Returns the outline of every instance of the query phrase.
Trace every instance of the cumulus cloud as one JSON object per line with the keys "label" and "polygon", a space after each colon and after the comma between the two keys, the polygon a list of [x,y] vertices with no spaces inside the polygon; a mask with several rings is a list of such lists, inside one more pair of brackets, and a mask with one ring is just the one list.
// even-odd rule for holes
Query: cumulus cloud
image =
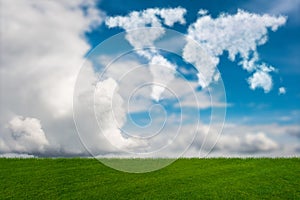
{"label": "cumulus cloud", "polygon": [[[9,1],[1,2],[3,8],[1,14],[2,24],[1,43],[2,41],[1,74],[7,84],[6,89],[10,86],[11,91],[20,86],[16,82],[17,79],[25,89],[24,93],[33,94],[37,94],[34,99],[38,98],[54,110],[57,116],[65,114],[71,111],[73,87],[80,65],[83,61],[83,57],[90,47],[83,38],[83,34],[101,22],[100,14],[92,5],[92,0],[85,3],[81,1],[51,1],[43,2],[22,0],[17,3],[13,3]],[[85,16],[81,7],[85,5],[87,9]],[[20,71],[24,72],[26,67],[26,72],[19,76]],[[19,36],[22,32],[22,37]]]}
{"label": "cumulus cloud", "polygon": [[[85,151],[80,142],[76,137],[76,130],[73,122],[72,113],[72,100],[75,81],[81,65],[84,61],[84,57],[90,46],[84,38],[85,32],[89,31],[102,22],[103,14],[100,10],[96,9],[94,1],[83,1],[79,0],[71,1],[47,1],[21,0],[16,2],[8,1],[1,1],[1,11],[0,15],[1,21],[1,65],[0,72],[1,82],[6,84],[0,84],[1,96],[1,105],[0,130],[2,135],[8,135],[13,129],[17,135],[16,125],[19,123],[22,128],[26,130],[24,135],[22,140],[15,144],[23,143],[28,140],[29,145],[36,143],[35,150],[39,149],[38,142],[32,138],[36,136],[25,127],[30,122],[36,121],[26,116],[33,116],[41,121],[43,125],[43,130],[51,148],[43,153],[43,155],[63,155],[74,153],[80,155]],[[11,143],[3,137],[0,146],[4,147]],[[9,127],[5,126],[12,118],[15,119]],[[24,116],[26,118],[13,118],[18,115]],[[28,148],[22,144],[19,149]],[[34,123],[37,130],[38,128],[38,123]],[[31,137],[27,138],[28,133]],[[1,148],[3,153],[5,149]]]}
{"label": "cumulus cloud", "polygon": [[250,83],[250,88],[253,90],[259,87],[263,88],[265,92],[269,92],[271,90],[272,86],[272,79],[270,75],[266,72],[261,71],[257,71],[248,79],[249,85]]}
{"label": "cumulus cloud", "polygon": [[[164,9],[153,8],[138,12],[138,11],[131,12],[126,16],[107,17],[106,21],[106,25],[110,28],[117,27],[123,28],[126,32],[126,38],[132,46],[136,49],[139,55],[144,57],[149,60],[150,68],[151,73],[153,77],[153,82],[163,85],[165,85],[174,78],[174,73],[176,69],[176,65],[171,63],[154,49],[145,49],[148,47],[153,47],[153,43],[165,33],[163,26],[163,24],[171,27],[177,22],[181,24],[185,24],[184,14],[185,16],[186,10],[180,7],[176,8]],[[154,100],[159,101],[160,97],[164,90],[164,87],[160,86],[156,84],[157,85],[153,85],[151,95]],[[141,29],[142,28],[151,27],[151,30],[147,29]],[[173,72],[169,73],[171,69]],[[137,30],[137,28],[141,28]]]}
{"label": "cumulus cloud", "polygon": [[25,118],[21,116],[17,116],[10,120],[7,126],[10,131],[7,135],[3,135],[0,139],[1,140],[0,151],[11,153],[11,152],[16,153],[26,153],[31,154],[44,152],[49,143],[42,128],[41,124],[39,120],[35,118]]}
{"label": "cumulus cloud", "polygon": [[275,69],[274,68],[264,63],[259,63],[259,56],[257,51],[257,47],[266,43],[267,41],[267,34],[269,30],[276,31],[278,27],[284,25],[286,21],[286,17],[282,16],[259,15],[240,10],[235,15],[223,14],[214,19],[210,16],[201,11],[201,14],[195,23],[190,25],[188,31],[188,36],[195,40],[199,43],[199,47],[195,48],[189,41],[183,51],[183,58],[189,62],[193,63],[197,68],[199,72],[199,84],[203,87],[207,87],[212,82],[216,72],[216,68],[219,62],[219,56],[223,54],[226,50],[228,52],[230,61],[235,61],[237,56],[241,57],[240,65],[249,72],[255,72],[249,80],[250,85],[253,90],[258,87],[262,87],[267,92],[271,89],[272,83],[271,77],[267,74]]}
{"label": "cumulus cloud", "polygon": [[111,78],[106,79],[106,80],[98,82],[96,86],[95,93],[95,106],[96,114],[99,125],[101,132],[106,138],[110,143],[116,147],[124,150],[125,149],[137,147],[143,144],[142,142],[137,139],[133,138],[126,138],[122,136],[121,130],[126,120],[126,112],[124,108],[123,102],[123,98],[118,94],[118,85],[116,81]]}

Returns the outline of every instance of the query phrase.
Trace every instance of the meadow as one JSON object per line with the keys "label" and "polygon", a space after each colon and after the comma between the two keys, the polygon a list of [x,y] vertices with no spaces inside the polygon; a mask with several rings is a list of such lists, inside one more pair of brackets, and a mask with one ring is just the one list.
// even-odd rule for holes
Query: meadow
{"label": "meadow", "polygon": [[300,158],[279,158],[275,159],[265,158],[253,159],[255,158],[241,159],[237,158],[191,159],[179,159],[167,167],[157,171],[146,173],[127,173],[118,171],[107,167],[95,159],[72,158],[44,159],[16,159],[0,158],[0,199],[300,199]]}

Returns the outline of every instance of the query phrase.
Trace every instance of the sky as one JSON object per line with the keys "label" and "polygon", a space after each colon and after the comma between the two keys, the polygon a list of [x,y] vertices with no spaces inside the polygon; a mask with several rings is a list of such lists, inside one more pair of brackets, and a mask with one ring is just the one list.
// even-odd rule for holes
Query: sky
{"label": "sky", "polygon": [[1,9],[0,82],[0,157],[71,157],[76,156],[117,157],[262,157],[300,156],[300,68],[299,64],[300,32],[300,0],[269,0],[227,1],[216,0],[208,1],[153,1],[95,0],[53,1],[21,0],[17,2],[6,0],[0,0]]}

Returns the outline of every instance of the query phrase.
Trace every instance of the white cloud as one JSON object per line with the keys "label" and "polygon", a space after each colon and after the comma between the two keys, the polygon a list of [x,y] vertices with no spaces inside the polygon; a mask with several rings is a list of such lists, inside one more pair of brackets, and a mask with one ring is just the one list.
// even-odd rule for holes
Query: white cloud
{"label": "white cloud", "polygon": [[121,129],[126,121],[126,112],[124,108],[124,104],[123,99],[118,93],[119,88],[117,83],[113,78],[109,78],[105,80],[97,83],[95,91],[95,111],[96,115],[99,125],[100,131],[107,139],[112,145],[123,150],[133,148],[143,144],[143,143],[133,138],[124,138],[121,133]]}
{"label": "white cloud", "polygon": [[[294,147],[298,145],[297,140],[293,139],[299,132],[300,126],[296,125],[282,125],[274,124],[252,125],[230,124],[225,124],[220,136],[217,128],[218,124],[211,124],[210,127],[205,124],[200,124],[199,134],[192,146],[192,148],[187,152],[186,156],[194,156],[199,155],[199,150],[201,156],[207,156],[212,157],[217,156],[223,156],[227,157],[236,156],[242,157],[249,156],[294,156],[298,154]],[[214,145],[217,140],[216,146]],[[207,136],[205,142],[205,136]]]}
{"label": "white cloud", "polygon": [[256,71],[264,71],[264,73],[260,72],[256,75],[255,80],[259,77],[268,79],[264,81],[260,80],[259,84],[255,83],[253,88],[260,87],[264,88],[265,91],[269,91],[272,82],[267,74],[269,72],[274,70],[273,67],[268,66],[264,63],[259,63],[259,58],[257,50],[257,47],[266,43],[268,30],[275,31],[286,22],[286,18],[282,16],[277,17],[268,15],[259,15],[240,10],[235,15],[223,14],[215,19],[208,15],[203,16],[203,14],[198,18],[196,22],[190,25],[188,31],[188,36],[199,43],[199,47],[195,48],[191,42],[188,42],[184,49],[183,56],[187,61],[193,63],[197,68],[200,73],[199,76],[199,83],[202,87],[206,87],[211,83],[216,72],[216,68],[219,62],[219,56],[223,54],[225,50],[228,52],[230,60],[234,61],[239,54],[242,60],[240,64],[243,68],[249,72]]}
{"label": "white cloud", "polygon": [[252,156],[256,155],[267,156],[290,156],[295,155],[295,151],[289,148],[291,146],[297,145],[297,141],[294,141],[292,137],[295,133],[299,132],[300,128],[298,125],[284,125],[274,124],[252,125],[230,124],[226,124],[219,140],[216,147],[216,152],[221,152],[225,156],[234,155],[248,155]]}
{"label": "white cloud", "polygon": [[[106,66],[106,63],[110,63],[109,67],[104,71],[106,72],[101,75],[106,78],[112,78],[118,81],[119,93],[123,99],[125,104],[125,108],[129,107],[128,113],[135,112],[140,112],[147,111],[153,103],[149,96],[151,90],[145,84],[153,81],[151,76],[149,76],[151,68],[145,67],[146,65],[137,61],[130,60],[130,57],[125,56],[112,63],[109,62],[114,59],[113,57],[107,56],[100,56],[97,61],[101,66]],[[193,107],[196,109],[204,109],[214,107],[225,107],[229,105],[225,102],[226,100],[224,96],[220,95],[221,91],[208,88],[205,90],[197,91],[198,86],[197,82],[192,82],[185,79],[181,76],[177,76],[171,80],[168,80],[167,91],[160,95],[161,100],[165,99],[172,100],[178,100],[174,106],[178,107]],[[156,65],[156,67],[164,68],[165,72],[171,74],[174,72],[165,66],[160,66]],[[165,80],[168,74],[159,74],[155,77],[161,76],[161,82]],[[140,86],[144,87],[139,88]]]}
{"label": "white cloud", "polygon": [[169,9],[162,9],[159,11],[158,12],[160,16],[164,19],[164,24],[166,24],[168,26],[172,26],[177,22],[179,22],[181,24],[185,24],[185,20],[183,16],[186,14],[186,9],[179,7],[175,8]]}
{"label": "white cloud", "polygon": [[[197,121],[199,113],[198,109],[205,108],[209,108],[215,106],[225,107],[227,105],[217,101],[220,99],[214,99],[215,102],[212,102],[208,93],[204,91],[200,92],[195,92],[197,86],[197,82],[190,82],[178,76],[168,83],[168,91],[164,92],[161,97],[162,101],[167,102],[178,108],[179,104],[176,100],[180,102],[182,107],[194,107],[193,111],[188,111],[188,108],[184,109],[184,113],[189,112],[187,118],[185,115],[183,120],[179,113],[173,116],[167,115],[160,115],[161,112],[157,113],[151,109],[155,103],[151,101],[150,94],[151,90],[144,84],[152,81],[149,75],[151,68],[145,67],[139,62],[128,59],[129,57],[125,56],[110,64],[103,75],[105,82],[116,82],[111,79],[118,80],[118,85],[114,84],[107,85],[107,92],[103,90],[97,92],[106,103],[100,101],[99,105],[100,111],[97,115],[102,122],[102,128],[106,129],[107,124],[104,120],[111,121],[115,118],[100,110],[104,109],[108,112],[118,113],[120,116],[124,114],[124,110],[129,107],[128,113],[135,112],[140,112],[147,113],[151,119],[147,127],[138,127],[128,116],[126,123],[122,120],[115,119],[117,126],[109,123],[110,129],[105,133],[107,138],[116,146],[126,149],[131,146],[137,146],[144,151],[148,152],[162,145],[167,141],[172,139],[172,135],[176,134],[176,127],[182,123],[188,122],[192,118],[193,121]],[[120,138],[123,133],[116,127],[121,127],[125,124],[126,126],[122,128],[129,133],[135,135],[144,135],[155,134],[157,130],[164,129],[154,140],[150,138],[147,144],[139,140],[130,140],[126,138]],[[189,137],[180,136],[184,138],[181,145],[178,149],[173,146],[174,152],[164,150],[165,156],[176,156],[179,151],[184,149],[184,145],[188,145],[192,137],[193,127],[188,127],[190,128],[180,132],[187,135]],[[114,58],[107,56],[99,56],[98,61],[101,66],[105,66]],[[105,96],[109,92],[117,89],[114,93],[114,98],[118,99],[122,99],[119,104],[113,101],[111,106],[110,101],[113,98]],[[164,156],[162,152],[157,152],[157,155]],[[193,95],[194,91],[197,97],[198,103]],[[148,156],[143,154],[134,156]],[[137,145],[131,145],[134,141]]]}
{"label": "white cloud", "polygon": [[184,24],[185,22],[184,16],[186,12],[187,11],[183,8],[178,7],[178,8],[163,9],[153,8],[147,9],[143,11],[137,12],[139,11],[134,11],[129,14],[128,16],[124,16],[108,17],[106,21],[106,23],[110,28],[115,27],[121,27],[128,31],[137,28],[147,27],[147,25],[150,25],[150,27],[161,27],[161,19],[160,21],[159,16],[163,19],[163,23],[169,26],[172,26],[177,22]]}
{"label": "white cloud", "polygon": [[266,134],[262,132],[257,132],[259,133],[248,133],[239,136],[235,135],[228,136],[228,135],[221,136],[216,146],[217,149],[229,153],[227,152],[232,152],[240,154],[246,154],[268,152],[276,150],[280,147],[279,146],[275,141],[270,138],[266,136]]}
{"label": "white cloud", "polygon": [[202,9],[201,8],[198,12],[199,15],[204,15],[208,14],[208,10]]}
{"label": "white cloud", "polygon": [[106,66],[108,62],[110,67],[107,67],[105,71],[102,75],[104,79],[111,78],[118,81],[119,93],[123,99],[126,104],[124,108],[128,113],[133,112],[138,112],[147,110],[152,104],[152,99],[149,98],[149,94],[151,94],[151,87],[143,87],[136,91],[138,87],[143,85],[152,81],[153,77],[149,76],[150,72],[148,67],[144,67],[144,64],[128,57],[127,58],[128,54],[123,57],[116,60],[112,64],[111,61],[115,58],[112,56],[102,56],[98,57],[97,62],[102,66]]}
{"label": "white cloud", "polygon": [[[106,25],[111,28],[115,27],[119,27],[123,28],[126,32],[126,38],[132,46],[136,49],[138,54],[148,59],[150,64],[150,69],[155,83],[165,85],[174,78],[174,73],[170,73],[170,69],[175,72],[176,66],[163,57],[159,52],[154,49],[142,49],[148,47],[153,47],[153,43],[165,33],[162,23],[168,26],[173,26],[177,22],[184,25],[185,21],[184,17],[186,10],[179,7],[177,8],[163,9],[153,8],[138,12],[136,11],[130,13],[126,16],[122,16],[110,17],[106,19]],[[152,92],[151,95],[154,100],[159,101],[160,97],[164,90],[164,88],[155,84],[152,88]],[[151,30],[148,28],[151,27]]]}
{"label": "white cloud", "polygon": [[271,90],[272,86],[272,80],[271,76],[267,73],[263,71],[257,71],[248,79],[249,85],[250,83],[250,88],[254,90],[255,89],[259,87],[263,88],[265,92],[269,92]]}
{"label": "white cloud", "polygon": [[278,93],[279,95],[287,93],[286,92],[286,88],[284,87],[280,87],[278,91]]}
{"label": "white cloud", "polygon": [[154,84],[152,87],[152,91],[151,96],[154,100],[159,101],[161,95],[164,91],[167,86],[168,83],[174,79],[174,75],[176,70],[173,64],[172,64],[162,56],[160,55],[156,55],[151,58],[149,65],[150,63],[150,71],[153,77],[153,80]]}
{"label": "white cloud", "polygon": [[[230,124],[225,126],[221,134],[220,133],[220,124],[213,124],[210,125],[206,124],[199,124],[198,130],[195,139],[189,149],[184,153],[183,157],[200,157],[204,156],[211,157],[230,157],[234,156],[243,157],[265,156],[269,157],[278,156],[292,156],[299,155],[295,148],[298,144],[297,141],[292,142],[288,141],[295,137],[289,133],[293,133],[294,129],[299,129],[299,126],[289,125],[283,126],[275,124],[257,125],[248,125]],[[189,145],[189,138],[191,135],[186,135],[183,133],[188,133],[195,130],[191,125],[182,125],[180,135],[180,140],[174,141],[173,148],[171,151],[165,152],[165,155],[172,157],[176,156],[179,150]],[[168,133],[165,137],[166,139],[171,137],[172,133]],[[285,138],[284,140],[280,138]]]}
{"label": "white cloud", "polygon": [[[195,139],[190,147],[183,155],[183,157],[193,157],[206,156],[211,157],[220,156],[227,157],[236,156],[240,157],[257,156],[292,156],[299,155],[295,148],[298,144],[297,140],[294,140],[293,137],[298,137],[300,128],[298,125],[280,125],[276,124],[254,125],[226,124],[221,134],[220,131],[221,124],[216,124],[212,123],[211,125],[199,123],[198,130],[194,124],[183,124],[180,128],[177,138],[173,141],[172,138],[177,129],[173,127],[162,132],[165,134],[160,134],[160,139],[153,143],[151,147],[154,148],[163,145],[169,140],[169,147],[160,152],[156,152],[156,156],[169,157],[176,157],[182,153],[190,144],[191,140],[193,137],[193,132],[197,130]],[[179,125],[178,118],[172,118],[173,122]],[[148,155],[141,154],[140,157],[147,157]],[[162,120],[156,118],[154,120]]]}
{"label": "white cloud", "polygon": [[188,41],[187,39],[187,43],[183,50],[183,54],[182,55],[185,60],[191,63],[197,68],[198,72],[198,82],[200,86],[204,88],[208,86],[212,81],[216,73],[216,67],[219,62],[219,58],[210,56],[206,51],[207,50],[203,48],[202,49],[200,45],[189,39]]}
{"label": "white cloud", "polygon": [[274,141],[266,136],[265,133],[261,132],[260,132],[256,134],[248,134],[245,136],[246,142],[245,140],[245,145],[246,151],[257,151],[257,149],[263,151],[268,151],[273,150],[278,148],[278,144]]}
{"label": "white cloud", "polygon": [[[57,156],[88,155],[79,140],[74,125],[72,113],[73,88],[81,65],[84,61],[84,57],[90,46],[83,37],[84,33],[99,24],[102,19],[100,11],[95,9],[93,1],[89,1],[87,5],[88,9],[86,14],[80,7],[84,4],[82,0],[68,1],[23,1],[16,2],[8,1],[1,2],[3,9],[0,15],[3,27],[1,34],[1,66],[0,70],[1,82],[1,93],[0,140],[0,154],[11,155],[12,152],[48,156]],[[91,143],[92,152],[104,154],[108,153],[117,154],[121,152],[111,150],[109,146],[101,136],[103,134],[119,146],[128,148],[144,144],[122,136],[118,127],[125,123],[123,101],[118,95],[127,90],[116,89],[126,86],[116,84],[116,79],[106,79],[97,83],[96,75],[93,70],[90,63],[86,63],[90,68],[85,75],[85,84],[99,92],[95,97],[97,116],[104,132],[99,134],[99,127],[95,127],[94,121],[89,121],[87,115],[83,115],[78,119],[87,131],[82,141]],[[129,16],[116,18],[110,22],[112,26],[123,26],[128,29],[149,26],[158,27],[155,32],[145,31],[135,35],[129,35],[128,39],[134,47],[142,47],[150,45],[163,34],[162,23],[171,26],[176,22],[184,23],[184,17],[185,9],[149,9],[145,12],[133,12]],[[157,53],[150,50],[139,52],[144,56],[150,58],[148,63],[153,64],[152,72],[157,77],[166,71],[159,70],[169,70],[176,66]],[[267,137],[267,133],[263,129],[264,134],[257,134],[252,131],[246,133],[251,136],[239,138],[239,144],[246,140],[249,148],[257,142],[269,148],[264,150],[259,144],[256,148],[265,151],[275,149],[274,141]],[[171,155],[184,148],[189,142],[192,135],[193,128],[186,126],[181,135],[172,146],[169,153]],[[175,131],[173,130],[163,135],[161,140],[153,145],[159,146],[170,140],[170,136],[174,135]],[[80,109],[94,116],[92,104],[80,104]],[[218,58],[213,55],[211,66],[207,71],[208,74],[216,75],[213,71],[214,67],[218,62]],[[137,78],[132,76],[132,81],[142,81],[150,77],[145,73]],[[198,60],[192,56],[192,49],[186,54],[199,63],[211,62],[211,60]],[[87,91],[81,90],[79,96],[75,96],[75,100],[81,101]],[[207,107],[207,98],[203,97],[202,107]],[[170,67],[158,69],[159,64]],[[154,92],[153,97],[158,97],[160,92]],[[117,118],[112,116],[112,111],[117,112]],[[183,88],[175,87],[182,90],[180,94],[184,95]],[[170,80],[168,73],[166,81]],[[185,102],[190,105],[190,100]],[[130,65],[135,63],[123,63]],[[87,103],[93,101],[89,99]],[[207,126],[203,131],[207,131]],[[235,151],[240,151],[238,147]]]}
{"label": "white cloud", "polygon": [[[1,82],[6,84],[0,84],[1,96],[1,109],[0,126],[1,134],[8,135],[11,130],[4,126],[14,117],[20,115],[25,116],[25,120],[23,124],[29,122],[27,116],[32,116],[40,120],[43,125],[43,130],[51,147],[44,154],[63,155],[74,152],[81,154],[85,151],[76,137],[76,131],[73,123],[72,112],[73,91],[76,78],[81,65],[84,61],[84,57],[90,46],[84,38],[84,33],[90,30],[101,22],[103,13],[99,10],[95,9],[94,1],[84,1],[79,0],[71,1],[47,1],[21,0],[16,2],[8,1],[1,1],[1,11],[0,15],[1,21],[1,65],[0,72]],[[5,147],[9,141],[3,140],[0,145]],[[85,12],[81,7],[86,7]]]}
{"label": "white cloud", "polygon": [[[84,55],[90,48],[83,38],[83,34],[101,21],[96,10],[91,6],[88,7],[86,16],[85,17],[80,6],[86,4],[80,1],[51,1],[43,2],[22,0],[17,3],[13,3],[9,1],[2,2],[3,12],[1,12],[2,25],[1,41],[3,50],[1,52],[2,56],[1,63],[2,68],[1,73],[2,77],[6,79],[8,85],[14,90],[13,86],[17,86],[16,81],[21,82],[27,93],[32,94],[37,94],[34,99],[39,98],[56,111],[55,115],[62,115],[70,112],[71,108],[72,96],[74,83]],[[87,2],[92,3],[92,1]]]}
{"label": "white cloud", "polygon": [[[46,137],[39,120],[34,118],[25,118],[21,116],[17,116],[10,120],[8,126],[10,133],[5,133],[9,135],[3,135],[0,138],[2,145],[0,145],[0,150],[9,153],[13,152],[16,153],[27,153],[31,154],[44,152],[49,143]],[[7,148],[3,148],[3,144]]]}

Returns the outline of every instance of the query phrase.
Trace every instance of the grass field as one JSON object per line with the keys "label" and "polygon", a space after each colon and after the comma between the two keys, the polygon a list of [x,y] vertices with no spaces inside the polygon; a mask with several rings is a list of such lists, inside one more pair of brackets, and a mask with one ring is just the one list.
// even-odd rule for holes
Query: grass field
{"label": "grass field", "polygon": [[7,159],[1,158],[0,163],[0,199],[202,199],[300,199],[300,158],[280,159],[180,159],[164,169],[153,172],[141,174],[133,174],[116,171],[105,166],[94,159]]}

